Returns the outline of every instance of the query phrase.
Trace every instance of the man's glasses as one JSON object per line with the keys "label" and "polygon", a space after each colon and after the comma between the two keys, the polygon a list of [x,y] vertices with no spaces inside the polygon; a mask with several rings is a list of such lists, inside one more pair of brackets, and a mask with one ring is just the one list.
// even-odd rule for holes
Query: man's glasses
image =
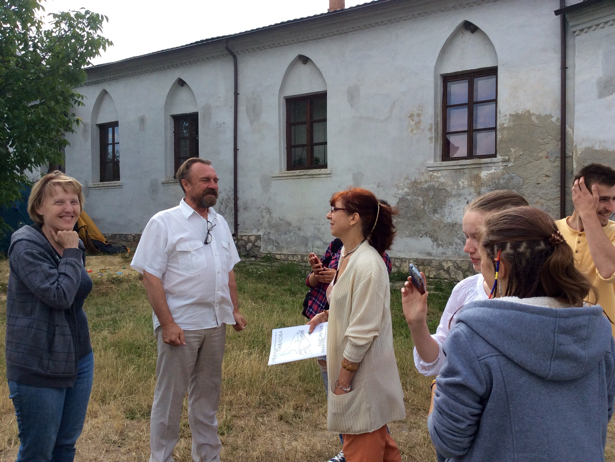
{"label": "man's glasses", "polygon": [[213,238],[213,234],[211,233],[212,229],[217,225],[212,223],[208,221],[207,222],[207,234],[205,239],[204,244],[207,245],[211,243]]}

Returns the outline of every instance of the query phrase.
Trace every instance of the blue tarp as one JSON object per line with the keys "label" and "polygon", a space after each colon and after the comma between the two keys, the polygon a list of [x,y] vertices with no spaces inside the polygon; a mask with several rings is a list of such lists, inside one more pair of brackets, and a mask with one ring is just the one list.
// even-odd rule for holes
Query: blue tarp
{"label": "blue tarp", "polygon": [[22,198],[18,201],[7,207],[7,206],[0,207],[0,216],[6,225],[10,226],[10,229],[5,229],[3,234],[0,234],[0,252],[6,255],[10,244],[10,239],[13,232],[23,226],[33,223],[27,212],[27,205],[31,187],[29,186],[24,186],[22,193]]}

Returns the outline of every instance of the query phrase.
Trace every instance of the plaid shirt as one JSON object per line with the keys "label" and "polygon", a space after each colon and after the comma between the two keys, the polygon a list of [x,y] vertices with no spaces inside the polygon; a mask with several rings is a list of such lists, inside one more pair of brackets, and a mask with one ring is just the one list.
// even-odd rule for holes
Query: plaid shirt
{"label": "plaid shirt", "polygon": [[[307,309],[304,311],[310,320],[317,314],[330,308],[326,297],[326,291],[329,284],[320,283],[315,287],[312,288],[309,283],[309,278],[310,272],[306,279],[306,286],[310,289]],[[337,268],[341,253],[341,246],[336,252],[332,252],[332,248],[333,242],[331,242],[324,255],[320,259],[322,263],[329,261],[329,265],[325,267],[336,269]],[[392,266],[391,259],[385,251],[382,256],[387,268],[389,275],[392,270]]]}

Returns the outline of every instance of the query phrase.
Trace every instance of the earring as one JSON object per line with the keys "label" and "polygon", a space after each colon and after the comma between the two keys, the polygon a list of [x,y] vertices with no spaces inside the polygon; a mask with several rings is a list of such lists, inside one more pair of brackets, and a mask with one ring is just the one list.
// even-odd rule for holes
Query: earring
{"label": "earring", "polygon": [[[498,283],[499,267],[500,260],[501,254],[501,249],[500,249],[495,260],[495,277],[493,286],[489,296],[489,299],[493,299],[494,297],[496,287],[499,287]],[[501,288],[499,288],[499,294],[501,297]]]}

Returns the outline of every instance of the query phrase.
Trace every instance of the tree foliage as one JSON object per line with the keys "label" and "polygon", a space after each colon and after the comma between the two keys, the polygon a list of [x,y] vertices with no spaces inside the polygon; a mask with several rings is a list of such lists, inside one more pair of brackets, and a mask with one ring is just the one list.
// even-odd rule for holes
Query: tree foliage
{"label": "tree foliage", "polygon": [[85,10],[49,14],[47,24],[43,22],[44,9],[40,0],[2,0],[0,9],[0,205],[6,205],[19,198],[22,185],[28,182],[27,173],[50,163],[61,163],[63,149],[68,143],[64,137],[65,132],[74,132],[74,128],[79,122],[73,111],[74,107],[81,105],[83,97],[75,89],[86,81],[85,67],[112,43],[101,35],[103,23],[108,20],[105,16]]}

